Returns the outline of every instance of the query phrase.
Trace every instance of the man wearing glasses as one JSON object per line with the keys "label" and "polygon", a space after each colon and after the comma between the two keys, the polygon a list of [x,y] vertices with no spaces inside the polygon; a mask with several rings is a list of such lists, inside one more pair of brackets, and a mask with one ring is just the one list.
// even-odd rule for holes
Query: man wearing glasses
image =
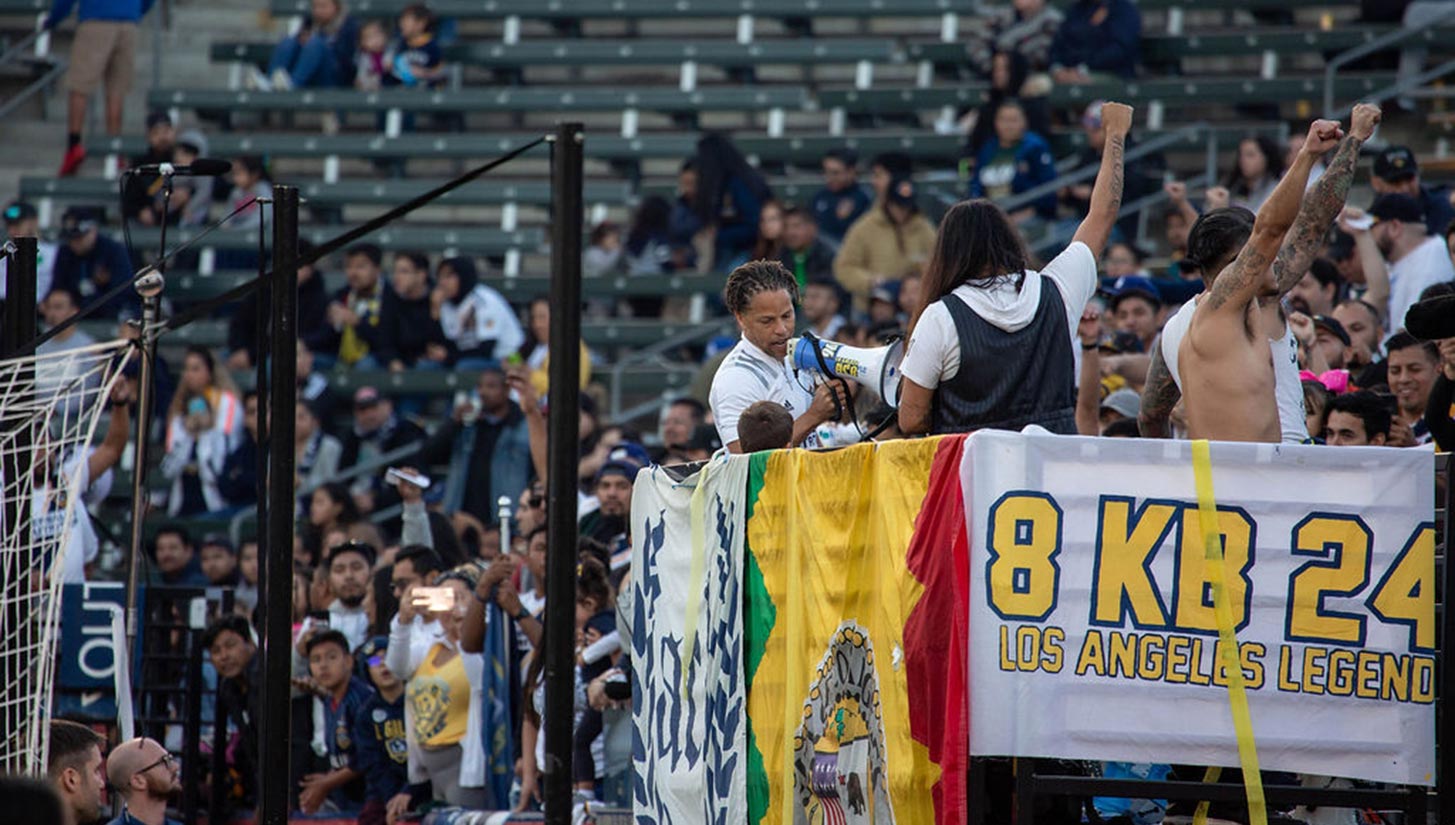
{"label": "man wearing glasses", "polygon": [[166,816],[167,805],[180,791],[180,766],[158,741],[143,737],[127,741],[113,749],[107,761],[108,781],[125,802],[121,816],[112,821],[111,825],[180,825]]}

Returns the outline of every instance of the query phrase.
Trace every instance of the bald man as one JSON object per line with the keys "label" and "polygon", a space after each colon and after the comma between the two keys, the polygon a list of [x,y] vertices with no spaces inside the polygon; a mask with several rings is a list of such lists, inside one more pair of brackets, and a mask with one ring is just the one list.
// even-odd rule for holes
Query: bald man
{"label": "bald man", "polygon": [[166,817],[167,802],[180,792],[180,767],[167,750],[155,740],[143,737],[127,741],[114,748],[107,759],[107,772],[109,783],[122,797],[124,804],[123,813],[109,825],[181,825]]}

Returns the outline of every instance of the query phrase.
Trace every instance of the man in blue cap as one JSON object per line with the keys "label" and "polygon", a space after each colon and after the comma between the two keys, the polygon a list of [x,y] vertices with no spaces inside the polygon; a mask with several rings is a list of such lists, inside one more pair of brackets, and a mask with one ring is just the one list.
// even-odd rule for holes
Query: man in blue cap
{"label": "man in blue cap", "polygon": [[1150,352],[1163,320],[1163,305],[1161,295],[1156,285],[1151,279],[1138,276],[1126,276],[1118,279],[1113,286],[1109,307],[1112,312],[1118,331],[1133,335],[1142,343],[1142,352]]}
{"label": "man in blue cap", "polygon": [[[630,547],[627,541],[633,485],[637,472],[651,463],[646,451],[640,444],[625,442],[612,450],[596,477],[594,490],[598,508],[582,517],[579,526],[580,536],[593,538],[607,547],[612,556],[613,573],[618,569],[618,557],[623,546]],[[629,551],[624,557],[629,560]]]}

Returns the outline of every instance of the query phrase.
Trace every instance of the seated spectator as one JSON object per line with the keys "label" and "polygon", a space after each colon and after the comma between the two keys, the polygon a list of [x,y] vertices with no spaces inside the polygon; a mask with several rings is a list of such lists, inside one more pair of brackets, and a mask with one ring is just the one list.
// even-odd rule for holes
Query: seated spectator
{"label": "seated spectator", "polygon": [[889,282],[874,288],[871,292],[868,313],[868,321],[871,326],[899,323],[898,300],[898,295],[895,282]]}
{"label": "seated spectator", "polygon": [[237,552],[228,538],[220,534],[210,534],[204,538],[200,548],[200,568],[210,584],[222,587],[235,588],[239,584],[240,578]]}
{"label": "seated spectator", "polygon": [[312,405],[323,425],[327,426],[339,409],[339,404],[333,392],[330,388],[328,376],[317,368],[317,359],[308,344],[301,339],[297,343],[295,361],[298,399]]}
{"label": "seated spectator", "polygon": [[190,587],[207,587],[209,583],[196,556],[192,540],[186,529],[178,524],[165,525],[157,531],[151,545],[151,555],[157,576],[156,583],[167,586]]}
{"label": "seated spectator", "polygon": [[778,259],[783,252],[784,212],[782,205],[775,200],[770,199],[762,205],[759,218],[757,239],[748,258],[750,260],[766,260]]}
{"label": "seated spectator", "polygon": [[899,312],[900,319],[905,322],[921,309],[923,286],[923,275],[917,271],[907,274],[900,282],[896,302]]}
{"label": "seated spectator", "polygon": [[358,825],[386,825],[388,802],[408,786],[408,749],[405,719],[404,684],[387,666],[388,636],[377,636],[360,648],[356,655],[375,693],[363,704],[355,718],[352,734],[355,745],[354,767],[365,778],[364,803],[358,817]]}
{"label": "seated spectator", "polygon": [[414,3],[402,9],[397,22],[401,40],[393,58],[390,74],[384,79],[387,85],[391,78],[395,83],[410,87],[417,86],[438,87],[444,79],[445,71],[441,47],[435,40],[435,18],[433,12],[423,3]]}
{"label": "seated spectator", "polygon": [[1288,303],[1296,310],[1312,316],[1328,316],[1332,314],[1339,299],[1343,284],[1335,264],[1327,259],[1319,258],[1312,262],[1309,269],[1288,293]]}
{"label": "seated spectator", "polygon": [[[135,172],[127,176],[122,198],[122,216],[146,226],[159,226],[162,218],[160,195],[165,182],[161,175]],[[176,132],[170,117],[163,111],[153,111],[146,117],[146,132],[147,152],[132,158],[130,164],[133,168],[152,164],[173,163],[176,150]]]}
{"label": "seated spectator", "polygon": [[[1023,96],[1022,89],[1027,83],[1029,67],[1024,56],[1014,52],[997,52],[991,62],[989,97],[963,123],[969,126],[969,136],[967,143],[968,158],[976,163],[984,147],[997,139],[996,126],[996,115],[1002,103],[1008,100],[1017,102],[1026,116],[1029,131],[1042,136],[1050,135],[1051,125],[1050,114],[1044,98]],[[966,170],[973,175],[974,169]],[[1032,0],[1039,3],[1045,0]]]}
{"label": "seated spectator", "polygon": [[224,499],[233,506],[249,506],[257,503],[257,434],[259,399],[256,390],[249,390],[244,396],[243,402],[244,414],[244,427],[238,445],[228,453],[217,482],[219,491]]}
{"label": "seated spectator", "polygon": [[1386,401],[1374,393],[1366,390],[1349,393],[1332,397],[1327,404],[1327,421],[1324,432],[1324,439],[1330,446],[1385,446],[1391,432],[1392,417]]}
{"label": "seated spectator", "polygon": [[392,56],[390,52],[390,35],[384,22],[377,20],[369,20],[362,24],[359,31],[358,49],[355,61],[354,86],[360,91],[371,92],[380,90],[384,84],[385,78],[390,75],[392,68]]}
{"label": "seated spectator", "polygon": [[239,549],[238,562],[239,581],[234,591],[234,604],[240,616],[251,616],[258,603],[259,573],[259,542],[255,539],[243,541]]}
{"label": "seated spectator", "polygon": [[[981,150],[977,158],[975,173],[971,180],[969,195],[974,198],[1004,199],[1053,180],[1056,176],[1054,162],[1044,138],[1029,130],[1025,112],[1018,100],[1002,100],[994,116],[996,140],[988,142]],[[1054,220],[1056,213],[1056,193],[1052,191],[1010,214],[1013,222],[1022,223],[1034,217],[1044,220]]]}
{"label": "seated spectator", "polygon": [[1388,383],[1397,403],[1395,422],[1408,429],[1409,437],[1396,438],[1392,446],[1408,446],[1431,443],[1432,436],[1424,417],[1436,376],[1442,371],[1442,361],[1438,346],[1433,342],[1421,342],[1404,331],[1392,337],[1386,344],[1388,368]]}
{"label": "seated spectator", "polygon": [[1140,344],[1140,352],[1150,353],[1164,319],[1163,304],[1160,293],[1155,283],[1144,277],[1129,276],[1117,279],[1113,288],[1109,306],[1118,332],[1127,335]]}
{"label": "seated spectator", "polygon": [[966,38],[967,57],[972,68],[983,77],[994,75],[994,55],[1003,53],[1016,55],[1030,71],[1044,71],[1049,67],[1051,46],[1064,19],[1063,13],[1045,0],[1014,0],[1008,5],[982,6],[972,20],[972,30]]}
{"label": "seated spectator", "polygon": [[1131,277],[1150,279],[1150,275],[1142,266],[1143,256],[1140,250],[1132,244],[1124,242],[1110,243],[1103,257],[1102,266],[1105,278],[1112,279]]}
{"label": "seated spectator", "polygon": [[668,449],[685,446],[691,441],[697,427],[705,422],[707,411],[705,405],[690,397],[679,397],[672,400],[662,411],[659,422],[658,432],[664,447]]}
{"label": "seated spectator", "polygon": [[789,207],[783,213],[783,246],[779,259],[795,276],[801,288],[812,281],[833,277],[834,250],[818,236],[818,230],[813,213],[797,207]]}
{"label": "seated spectator", "polygon": [[693,207],[703,229],[713,229],[711,250],[715,266],[720,269],[751,253],[758,236],[760,212],[763,204],[772,198],[771,192],[763,176],[751,166],[728,137],[710,132],[699,140],[696,154],[697,189]]}
{"label": "seated spectator", "polygon": [[1455,219],[1455,207],[1451,201],[1451,192],[1448,186],[1431,187],[1423,184],[1419,172],[1418,162],[1410,149],[1404,146],[1389,146],[1375,157],[1370,184],[1377,195],[1402,194],[1413,198],[1419,202],[1426,223],[1428,234],[1436,236],[1446,232]]}
{"label": "seated spectator", "polygon": [[242,156],[234,159],[231,174],[232,190],[228,204],[230,212],[238,212],[227,225],[234,229],[255,229],[262,223],[265,204],[250,201],[272,198],[272,183],[263,158],[256,156]]}
{"label": "seated spectator", "polygon": [[[530,376],[530,381],[538,395],[544,396],[547,392],[549,383],[549,344],[551,308],[549,299],[543,297],[532,300],[529,309],[529,327],[532,338],[521,351],[526,353],[525,364]],[[583,340],[580,346],[580,385],[584,389],[590,381],[591,371],[590,354]]]}
{"label": "seated spectator", "polygon": [[395,254],[390,281],[393,290],[387,291],[380,316],[380,327],[374,357],[392,372],[403,372],[406,368],[423,369],[443,369],[450,360],[451,354],[439,322],[432,315],[429,259],[423,252],[404,252]]}
{"label": "seated spectator", "polygon": [[1245,137],[1239,144],[1237,162],[1223,184],[1228,191],[1229,201],[1227,205],[1241,207],[1256,213],[1271,193],[1283,174],[1283,155],[1271,138],[1263,135]]}
{"label": "seated spectator", "polygon": [[306,524],[302,529],[303,542],[312,557],[316,559],[331,548],[325,544],[325,538],[330,531],[345,530],[360,520],[359,512],[344,483],[331,481],[315,489],[311,495]]}
{"label": "seated spectator", "polygon": [[763,450],[786,449],[792,446],[793,422],[791,414],[780,404],[769,401],[759,401],[747,407],[739,418],[738,427],[739,441],[742,453],[749,454]]}
{"label": "seated spectator", "polygon": [[865,214],[873,204],[873,199],[858,180],[858,154],[848,147],[827,151],[822,160],[824,187],[813,196],[811,203],[812,214],[820,231],[826,239],[836,245],[842,241],[852,224]]}
{"label": "seated spectator", "polygon": [[437,310],[437,318],[442,331],[453,347],[456,355],[455,367],[462,371],[475,371],[517,352],[526,340],[515,310],[497,290],[480,281],[475,260],[466,256],[443,259],[438,268],[438,282],[431,295],[431,308]]}
{"label": "seated spectator", "polygon": [[609,221],[603,221],[592,228],[587,249],[583,256],[582,269],[584,277],[601,277],[618,271],[623,259],[622,232],[618,225]]}
{"label": "seated spectator", "polygon": [[[84,307],[102,295],[133,277],[131,260],[125,247],[120,243],[100,233],[101,211],[93,208],[71,207],[62,216],[59,236],[63,244],[56,255],[52,286],[68,289],[78,295]],[[88,317],[116,319],[126,310],[139,316],[139,301],[133,289],[125,289]]]}
{"label": "seated spectator", "polygon": [[475,395],[429,438],[420,451],[423,462],[441,463],[448,460],[450,470],[445,480],[444,509],[446,513],[466,512],[485,525],[497,525],[499,510],[497,502],[501,496],[515,497],[528,486],[534,475],[527,422],[519,406],[511,400],[504,372],[494,365],[481,370],[476,382]]}
{"label": "seated spectator", "polygon": [[380,345],[380,318],[388,287],[381,280],[382,251],[374,244],[362,243],[349,247],[345,252],[345,275],[347,286],[338,292],[326,312],[331,334],[308,342],[315,353],[334,355],[343,366],[365,369],[380,369],[385,365],[374,355]]}
{"label": "seated spectator", "polygon": [[250,79],[252,87],[263,90],[287,91],[296,88],[332,88],[352,86],[356,48],[359,37],[357,21],[349,16],[341,0],[313,0],[311,14],[297,34],[285,38],[274,48],[266,74],[254,70]]}
{"label": "seated spectator", "polygon": [[1075,0],[1065,11],[1065,17],[1051,45],[1049,55],[1052,77],[1057,84],[1084,84],[1097,80],[1130,79],[1135,77],[1140,57],[1141,18],[1135,4],[1128,0]]}
{"label": "seated spectator", "polygon": [[[623,259],[629,275],[658,275],[673,271],[678,268],[676,261],[678,250],[684,248],[682,240],[674,237],[672,228],[674,207],[659,195],[647,195],[638,206],[626,238]],[[688,236],[685,248],[690,248],[690,236]],[[683,174],[690,175],[695,179],[695,172]]]}
{"label": "seated spectator", "polygon": [[834,341],[845,320],[840,313],[841,307],[840,288],[832,279],[819,279],[808,284],[804,291],[801,304],[804,319],[807,323],[807,330],[820,339]]}
{"label": "seated spectator", "polygon": [[[415,601],[416,586],[408,587],[400,597],[399,623],[392,627],[386,655],[386,666],[406,684],[406,720],[411,746],[410,775],[430,781],[434,801],[471,808],[484,807],[485,755],[480,736],[467,736],[467,731],[479,730],[483,655],[465,652],[460,645],[461,625],[473,600],[480,569],[467,564],[439,576],[436,587],[449,589],[449,600],[421,605]],[[417,613],[425,612],[438,621],[443,633],[425,649],[411,643],[410,629]]]}
{"label": "seated spectator", "polygon": [[683,161],[679,171],[676,197],[671,206],[667,225],[675,269],[689,269],[697,266],[694,238],[704,225],[695,208],[699,186],[699,176],[696,158],[690,158]]}
{"label": "seated spectator", "polygon": [[[6,238],[37,237],[37,264],[36,297],[38,303],[48,295],[54,282],[54,270],[59,250],[58,245],[40,237],[38,211],[32,204],[17,200],[8,205],[0,215],[4,222]],[[0,256],[0,301],[5,300],[8,278],[9,256]]]}
{"label": "seated spectator", "polygon": [[244,433],[242,405],[227,371],[219,369],[209,350],[194,345],[188,348],[180,384],[169,407],[165,454],[161,463],[162,475],[172,482],[167,511],[174,517],[225,510],[229,505],[219,486],[227,456],[239,446]]}
{"label": "seated spectator", "polygon": [[[171,209],[175,215],[177,225],[185,227],[201,227],[209,224],[215,181],[214,177],[198,175],[175,178]],[[199,129],[188,129],[179,134],[174,155],[176,165],[190,165],[200,158],[207,156],[209,144],[204,134]],[[303,315],[300,309],[300,322]]]}
{"label": "seated spectator", "polygon": [[[98,399],[96,395],[100,381],[100,375],[84,375],[80,362],[63,359],[47,359],[38,363],[35,376],[37,393],[44,398],[56,397],[59,412],[71,415],[90,409]],[[66,288],[56,288],[42,298],[40,309],[45,331],[56,329],[76,315],[80,308],[77,296]],[[36,355],[47,356],[87,348],[96,344],[96,339],[74,323],[36,348]]]}
{"label": "seated spectator", "polygon": [[[396,415],[393,402],[372,386],[363,386],[355,392],[353,400],[353,425],[342,439],[343,448],[339,461],[339,470],[347,470],[358,465],[375,462],[382,456],[412,444],[419,444],[425,441],[426,435],[422,428],[409,419]],[[349,489],[354,498],[362,505],[359,509],[369,512],[377,508],[379,496],[385,489],[382,483],[382,473],[363,474],[355,479]]]}
{"label": "seated spectator", "polygon": [[901,178],[888,183],[883,201],[852,226],[835,261],[835,276],[840,285],[849,291],[858,307],[866,307],[870,292],[878,284],[899,279],[927,263],[935,241],[935,228],[919,210],[916,186],[909,178]]}
{"label": "seated spectator", "polygon": [[[882,205],[892,182],[897,179],[911,177],[913,173],[913,161],[908,155],[897,152],[888,152],[875,156],[870,162],[870,187],[874,197],[873,206]],[[866,209],[864,215],[869,213]]]}
{"label": "seated spectator", "polygon": [[332,479],[338,474],[342,445],[339,440],[323,431],[319,414],[313,406],[300,399],[295,405],[295,456],[296,488],[300,490],[313,489]]}
{"label": "seated spectator", "polygon": [[297,809],[308,815],[330,813],[347,816],[357,814],[363,806],[364,786],[363,776],[355,767],[355,743],[353,733],[361,709],[373,695],[373,689],[354,672],[350,643],[339,630],[327,629],[310,636],[305,643],[311,691],[295,699],[293,710],[292,767]]}
{"label": "seated spectator", "polygon": [[[297,375],[301,390],[313,377],[313,358],[321,353],[336,352],[338,334],[330,327],[328,315],[329,299],[322,275],[313,263],[298,267],[298,328],[300,332],[299,359],[305,349],[309,352],[308,369],[302,369],[302,360]],[[255,292],[242,299],[228,323],[228,368],[237,372],[254,367],[258,338],[258,300]],[[298,241],[299,258],[313,254],[314,245],[305,238]],[[308,400],[312,401],[328,387],[324,378],[321,386],[315,383],[308,386]],[[333,366],[332,355],[324,354],[325,366]],[[213,180],[209,178],[187,178],[187,180]]]}
{"label": "seated spectator", "polygon": [[625,540],[630,524],[630,509],[635,477],[640,470],[651,463],[646,451],[638,443],[626,442],[609,451],[607,459],[597,472],[591,489],[598,502],[597,508],[584,514],[579,521],[579,536],[593,538],[606,547],[613,556],[626,544]]}
{"label": "seated spectator", "polygon": [[123,799],[123,811],[110,825],[180,825],[166,816],[168,803],[180,795],[182,788],[180,780],[181,764],[157,741],[144,737],[123,742],[115,747],[108,756],[106,766],[109,785]]}

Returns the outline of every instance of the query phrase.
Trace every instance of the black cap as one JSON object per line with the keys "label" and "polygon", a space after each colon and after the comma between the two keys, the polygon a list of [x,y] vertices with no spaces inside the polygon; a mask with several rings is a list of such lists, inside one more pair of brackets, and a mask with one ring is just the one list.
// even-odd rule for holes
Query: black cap
{"label": "black cap", "polygon": [[168,113],[163,110],[155,110],[148,114],[145,123],[146,129],[149,130],[155,126],[160,125],[172,125],[172,120]]}
{"label": "black cap", "polygon": [[80,237],[99,226],[101,217],[99,210],[93,207],[70,207],[62,216],[59,235],[63,239],[70,239]]}
{"label": "black cap", "polygon": [[227,535],[219,533],[209,533],[205,537],[198,547],[219,547],[223,549],[231,555],[237,556],[237,551],[230,539]]}
{"label": "black cap", "polygon": [[1346,346],[1351,345],[1351,339],[1341,322],[1334,318],[1323,315],[1314,315],[1312,319],[1316,327],[1325,329],[1339,339]]}
{"label": "black cap", "polygon": [[893,179],[886,191],[886,202],[917,211],[917,189],[912,179],[908,177],[898,177]]}
{"label": "black cap", "polygon": [[1419,173],[1418,164],[1413,152],[1407,147],[1403,146],[1390,146],[1377,155],[1373,163],[1373,174],[1384,181],[1395,183],[1410,179]]}
{"label": "black cap", "polygon": [[27,202],[17,200],[6,207],[3,214],[4,220],[7,225],[38,217],[38,211],[34,206]]}
{"label": "black cap", "polygon": [[365,542],[359,541],[349,541],[334,547],[329,551],[327,559],[327,566],[331,567],[334,561],[343,554],[354,553],[363,557],[368,565],[372,567],[378,554],[373,546]]}
{"label": "black cap", "polygon": [[1404,223],[1423,223],[1423,209],[1419,201],[1407,195],[1395,193],[1382,195],[1377,198],[1369,210],[1369,214],[1379,221],[1398,220]]}

